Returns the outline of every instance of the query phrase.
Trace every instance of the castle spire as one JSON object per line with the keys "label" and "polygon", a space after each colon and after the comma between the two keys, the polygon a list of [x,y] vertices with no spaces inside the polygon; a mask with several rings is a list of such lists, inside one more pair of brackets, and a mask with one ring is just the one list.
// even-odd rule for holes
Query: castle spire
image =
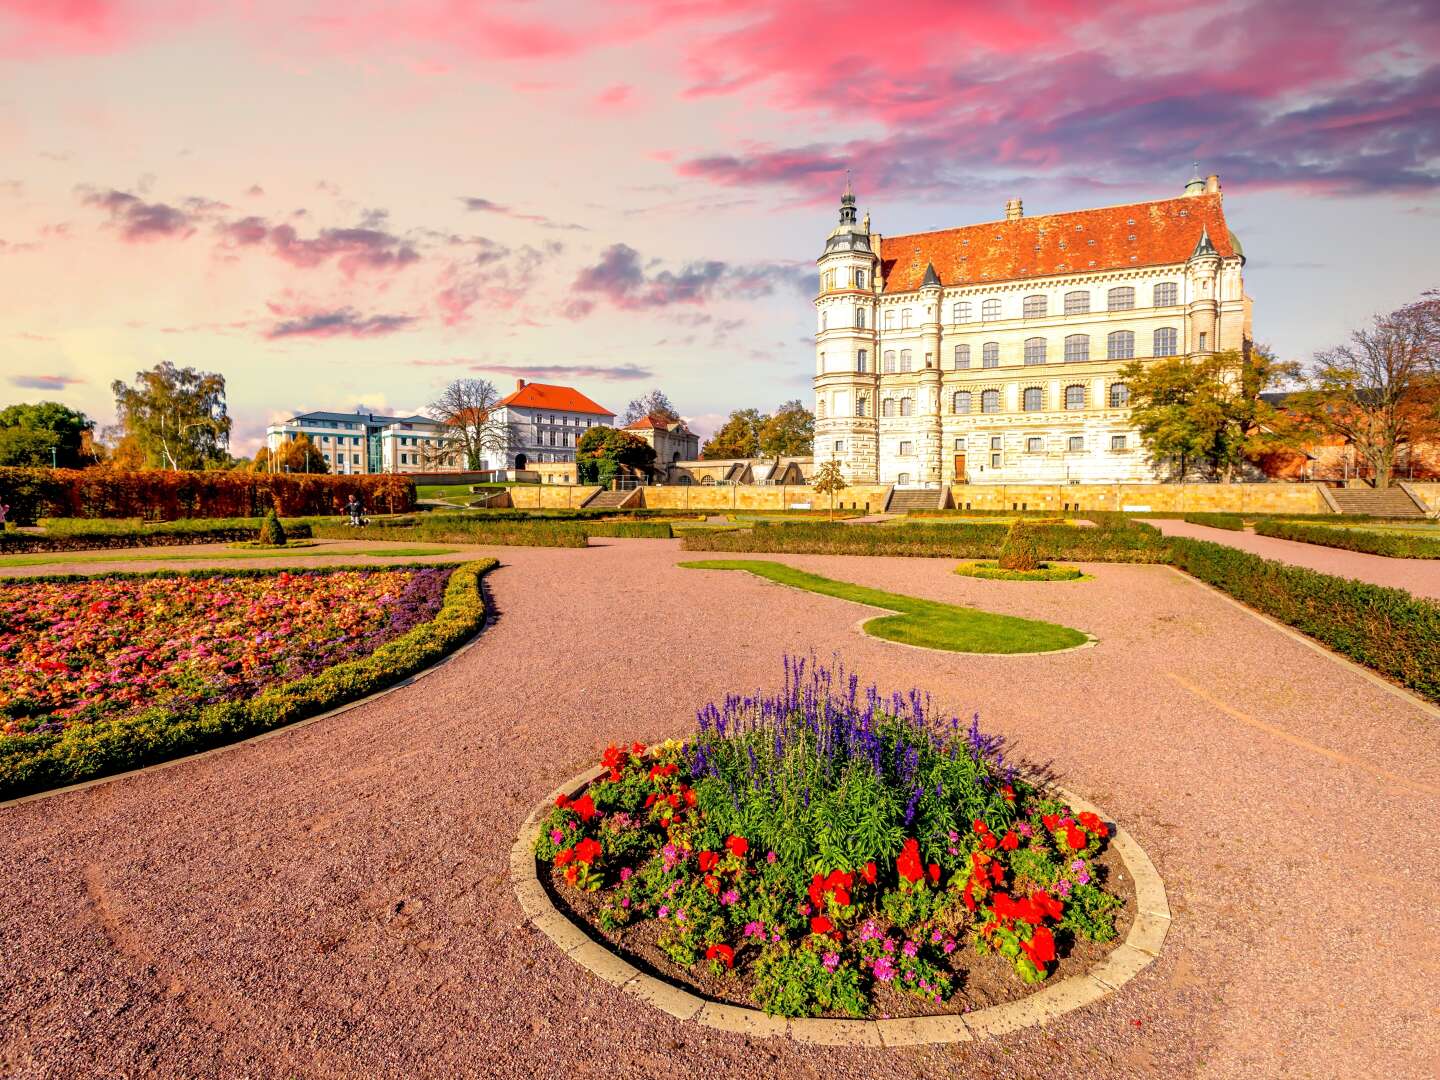
{"label": "castle spire", "polygon": [[839,220],[842,225],[854,225],[856,221],[856,199],[853,190],[850,170],[846,169],[846,188],[842,195]]}

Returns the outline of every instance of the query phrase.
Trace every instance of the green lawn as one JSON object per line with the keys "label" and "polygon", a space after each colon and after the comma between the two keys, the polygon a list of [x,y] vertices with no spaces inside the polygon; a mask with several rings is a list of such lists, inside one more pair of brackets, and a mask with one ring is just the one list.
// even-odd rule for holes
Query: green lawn
{"label": "green lawn", "polygon": [[67,563],[95,563],[125,561],[171,561],[233,559],[295,558],[329,556],[359,556],[414,557],[455,553],[458,549],[442,547],[384,547],[344,550],[313,549],[308,545],[304,548],[292,547],[242,551],[230,550],[202,553],[148,552],[141,554],[134,553],[135,549],[113,549],[113,553],[77,555],[65,552],[51,552],[22,555],[0,556],[0,568]]}
{"label": "green lawn", "polygon": [[[1315,525],[1329,529],[1334,529],[1427,537],[1433,538],[1440,537],[1440,523],[1404,522],[1361,522],[1298,520],[1293,524],[1304,525]],[[1290,521],[1282,518],[1278,520]]]}
{"label": "green lawn", "polygon": [[1089,639],[1084,633],[1067,627],[882,591],[815,575],[777,562],[761,560],[705,560],[679,563],[681,567],[697,569],[742,570],[782,584],[898,613],[870,619],[862,625],[866,633],[883,639],[928,648],[957,652],[1017,654],[1054,651],[1082,645]]}

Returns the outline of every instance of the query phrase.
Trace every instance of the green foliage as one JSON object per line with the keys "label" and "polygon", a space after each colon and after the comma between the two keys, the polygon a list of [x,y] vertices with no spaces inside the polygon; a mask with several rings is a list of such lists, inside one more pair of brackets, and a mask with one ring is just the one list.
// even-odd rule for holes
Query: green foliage
{"label": "green foliage", "polygon": [[1034,570],[1013,570],[1001,568],[997,562],[977,562],[963,563],[956,567],[954,572],[960,575],[990,580],[1033,581],[1058,581],[1077,580],[1084,577],[1084,572],[1077,567],[1044,563],[1040,563]]}
{"label": "green foliage", "polygon": [[1107,942],[1116,938],[1115,917],[1122,903],[1119,897],[1107,892],[1093,884],[1075,884],[1069,895],[1059,927],[1068,930],[1093,942]]}
{"label": "green foliage", "polygon": [[809,455],[813,453],[814,416],[801,400],[795,399],[781,404],[773,414],[766,414],[752,408],[733,411],[724,425],[702,446],[700,455],[703,460]]}
{"label": "green foliage", "polygon": [[1016,521],[1010,526],[1000,550],[998,558],[998,565],[1001,569],[1011,571],[1030,572],[1038,570],[1041,564],[1038,540],[1031,526],[1021,521]]}
{"label": "green foliage", "polygon": [[[161,524],[148,524],[139,519],[42,518],[42,534],[15,532],[0,533],[0,553],[31,553],[73,551],[77,550],[164,546],[257,540],[262,523],[260,518],[190,519]],[[311,536],[310,526],[302,522],[293,522],[287,527],[290,538],[307,539]]]}
{"label": "green foliage", "polygon": [[[436,662],[475,634],[484,621],[484,606],[479,586],[481,576],[499,563],[489,559],[464,564],[452,572],[441,608],[436,617],[377,649],[374,653],[266,690],[254,698],[184,710],[156,708],[116,720],[74,725],[59,733],[34,734],[0,739],[0,800],[129,770],[228,743],[297,721],[383,689]],[[216,570],[183,573],[167,572],[123,576],[214,577]],[[226,576],[256,576],[280,571],[226,570]],[[80,574],[40,580],[67,581],[89,580]],[[316,572],[331,572],[354,568],[334,567]]]}
{"label": "green foliage", "polygon": [[587,429],[577,442],[576,449],[577,479],[582,484],[607,484],[626,467],[637,470],[643,470],[653,466],[656,452],[645,440],[631,432],[601,425]]}
{"label": "green foliage", "polygon": [[120,426],[151,468],[178,470],[204,469],[209,463],[228,464],[228,442],[231,426],[225,403],[226,384],[223,375],[178,367],[167,361],[148,371],[137,372],[134,387],[118,379],[112,385]]}
{"label": "green foliage", "polygon": [[820,948],[811,941],[794,946],[786,942],[764,951],[754,965],[756,1002],[769,1014],[791,1017],[817,1016],[827,1012],[851,1016],[865,1015],[869,1003],[860,987],[859,974],[853,963],[838,964],[834,971],[826,970]]}
{"label": "green foliage", "polygon": [[1209,513],[1203,512],[1184,513],[1183,520],[1187,523],[1232,531],[1244,531],[1244,520],[1241,514],[1224,512]]}
{"label": "green foliage", "polygon": [[94,463],[95,456],[89,445],[95,424],[83,413],[56,402],[13,404],[0,411],[0,466],[57,466],[63,468],[81,468]]}
{"label": "green foliage", "polygon": [[352,527],[340,521],[314,525],[313,532],[316,537],[331,539],[356,539],[509,546],[568,547],[588,547],[587,529],[591,526],[574,522],[537,520],[502,520],[458,514],[433,514],[419,517],[406,524],[392,524],[376,521],[366,526]]}
{"label": "green foliage", "polygon": [[1256,522],[1254,527],[1256,534],[1289,540],[1396,558],[1427,559],[1440,558],[1440,531],[1433,537],[1394,532],[1368,531],[1354,528],[1304,524],[1283,520],[1263,519]]}
{"label": "green foliage", "polygon": [[622,522],[598,522],[586,523],[582,527],[587,536],[597,537],[669,539],[674,535],[670,524],[662,522]]}
{"label": "green foliage", "polygon": [[700,455],[702,459],[754,458],[760,456],[760,431],[767,417],[755,409],[751,408],[732,411],[725,424],[708,440],[701,447]]}
{"label": "green foliage", "polygon": [[257,539],[257,543],[263,546],[281,547],[287,543],[287,536],[277,514],[272,510],[262,521]]}

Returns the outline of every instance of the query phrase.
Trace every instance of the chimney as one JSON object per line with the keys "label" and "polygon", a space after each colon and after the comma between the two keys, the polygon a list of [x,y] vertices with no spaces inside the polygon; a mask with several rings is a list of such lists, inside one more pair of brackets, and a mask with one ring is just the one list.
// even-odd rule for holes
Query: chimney
{"label": "chimney", "polygon": [[1205,181],[1205,191],[1208,193],[1219,193],[1221,189],[1218,174],[1210,174]]}
{"label": "chimney", "polygon": [[516,380],[516,390],[519,391],[524,389],[526,385],[526,381],[522,378]]}
{"label": "chimney", "polygon": [[1006,221],[1012,221],[1017,220],[1023,217],[1023,207],[1022,200],[1018,197],[1007,200],[1005,211]]}

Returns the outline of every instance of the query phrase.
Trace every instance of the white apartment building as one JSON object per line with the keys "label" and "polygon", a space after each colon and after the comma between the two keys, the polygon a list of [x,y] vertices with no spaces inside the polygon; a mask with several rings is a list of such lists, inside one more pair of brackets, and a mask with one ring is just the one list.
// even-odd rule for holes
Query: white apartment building
{"label": "white apartment building", "polygon": [[334,474],[461,472],[464,468],[463,456],[445,446],[444,427],[432,419],[421,416],[397,417],[358,412],[348,413],[318,411],[299,414],[267,428],[267,445],[272,453],[301,434],[307,435]]}
{"label": "white apartment building", "polygon": [[1251,342],[1251,301],[1243,289],[1244,251],[1224,220],[1219,178],[1193,179],[1178,198],[1026,218],[1019,199],[1011,199],[1003,221],[886,238],[856,220],[855,197],[848,189],[821,258],[816,341],[816,463],[836,459],[850,480],[927,488],[953,483],[1144,482],[1155,478],[1129,419],[1129,394],[1120,370],[1132,361],[1174,356],[1200,357],[1217,350],[1248,348]]}
{"label": "white apartment building", "polygon": [[484,465],[486,469],[525,470],[530,464],[542,462],[574,462],[576,444],[587,429],[596,426],[613,426],[616,415],[571,387],[534,383],[518,379],[515,391],[498,402],[495,411],[496,418],[506,426],[509,443],[508,451],[488,454]]}

